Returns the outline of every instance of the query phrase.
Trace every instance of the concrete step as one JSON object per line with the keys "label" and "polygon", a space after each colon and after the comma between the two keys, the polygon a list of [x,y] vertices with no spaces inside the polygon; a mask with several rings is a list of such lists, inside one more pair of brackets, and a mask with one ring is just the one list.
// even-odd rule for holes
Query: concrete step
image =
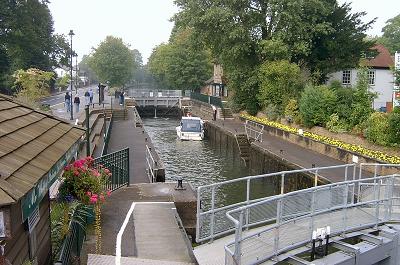
{"label": "concrete step", "polygon": [[[194,263],[181,262],[177,261],[160,260],[144,259],[132,257],[121,257],[121,265],[194,265]],[[117,264],[116,261],[116,257],[114,256],[102,255],[88,254],[88,260],[87,264],[90,265],[113,265]]]}

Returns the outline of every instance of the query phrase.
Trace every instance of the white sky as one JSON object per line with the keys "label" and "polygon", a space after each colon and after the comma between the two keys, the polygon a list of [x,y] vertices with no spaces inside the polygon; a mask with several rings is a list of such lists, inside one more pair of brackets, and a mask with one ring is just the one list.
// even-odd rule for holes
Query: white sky
{"label": "white sky", "polygon": [[[76,35],[73,38],[73,47],[77,52],[80,60],[84,54],[89,54],[92,47],[97,47],[100,42],[104,40],[106,36],[111,35],[122,38],[124,42],[130,44],[132,48],[138,49],[141,53],[145,64],[154,47],[163,42],[167,42],[173,25],[169,20],[178,10],[174,5],[172,0],[55,0],[51,0],[50,7],[54,22],[55,32],[62,34],[67,34],[71,28]],[[354,12],[365,11],[369,14],[365,17],[365,22],[377,17],[379,17],[373,28],[367,33],[370,35],[381,35],[381,30],[387,20],[399,14],[400,12],[400,0],[338,0],[339,3],[352,2]]]}

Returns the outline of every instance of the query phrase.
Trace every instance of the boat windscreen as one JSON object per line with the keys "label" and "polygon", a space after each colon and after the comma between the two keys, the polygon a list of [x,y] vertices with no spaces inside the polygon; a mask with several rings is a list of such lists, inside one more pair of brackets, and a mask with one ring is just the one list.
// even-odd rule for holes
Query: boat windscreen
{"label": "boat windscreen", "polygon": [[202,128],[201,129],[201,124],[199,120],[182,120],[181,123],[181,131],[184,132],[201,132]]}

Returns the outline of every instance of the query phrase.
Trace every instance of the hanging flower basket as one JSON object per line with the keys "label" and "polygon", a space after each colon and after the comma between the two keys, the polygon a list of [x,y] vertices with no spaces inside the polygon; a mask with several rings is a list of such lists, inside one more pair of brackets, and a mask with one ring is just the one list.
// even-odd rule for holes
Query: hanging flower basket
{"label": "hanging flower basket", "polygon": [[111,191],[105,189],[105,185],[111,176],[111,172],[106,168],[100,165],[95,167],[93,158],[88,157],[77,161],[76,161],[64,168],[63,179],[63,183],[59,191],[59,196],[63,198],[67,201],[77,200],[87,205],[92,206],[93,212],[88,218],[88,222],[93,222],[93,217],[94,217],[96,240],[96,253],[101,255],[101,205],[111,193]]}

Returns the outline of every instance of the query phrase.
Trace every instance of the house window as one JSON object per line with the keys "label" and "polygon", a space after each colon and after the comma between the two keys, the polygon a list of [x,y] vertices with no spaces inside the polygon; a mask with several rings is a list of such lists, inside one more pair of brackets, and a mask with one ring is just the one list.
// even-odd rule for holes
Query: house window
{"label": "house window", "polygon": [[349,70],[344,70],[342,76],[342,83],[343,85],[347,85],[351,84],[351,71]]}
{"label": "house window", "polygon": [[370,71],[369,69],[368,74],[369,85],[375,85],[375,71],[371,70]]}

